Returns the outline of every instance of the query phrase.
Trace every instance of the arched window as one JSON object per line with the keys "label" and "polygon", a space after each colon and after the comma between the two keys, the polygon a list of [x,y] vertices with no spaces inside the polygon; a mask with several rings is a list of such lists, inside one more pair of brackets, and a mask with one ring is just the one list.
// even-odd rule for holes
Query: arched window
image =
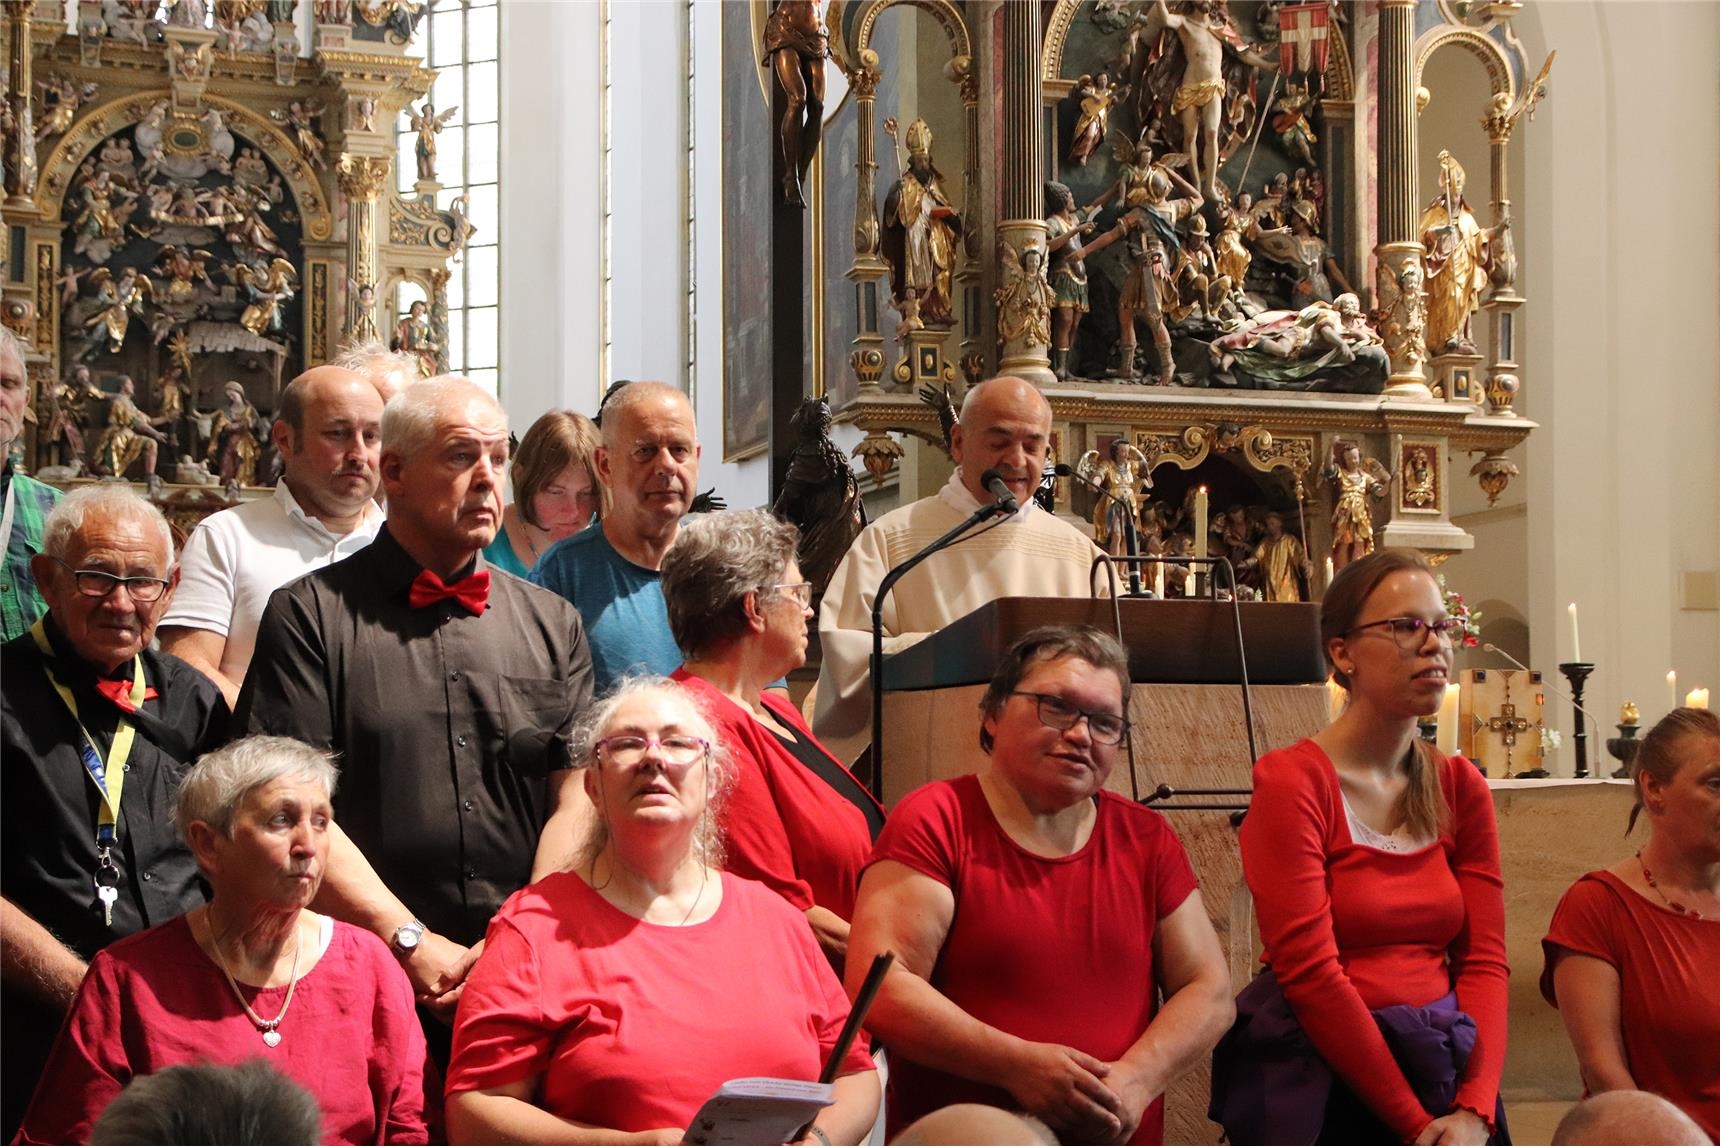
{"label": "arched window", "polygon": [[[450,369],[495,391],[499,367],[499,136],[498,0],[434,0],[420,28],[418,47],[437,74],[430,96],[439,112],[456,109],[437,139],[438,205],[446,208],[458,195],[466,196],[468,217],[477,228],[460,262],[452,267],[448,288]],[[398,126],[398,168],[401,191],[409,191],[416,182],[415,136],[403,115]]]}

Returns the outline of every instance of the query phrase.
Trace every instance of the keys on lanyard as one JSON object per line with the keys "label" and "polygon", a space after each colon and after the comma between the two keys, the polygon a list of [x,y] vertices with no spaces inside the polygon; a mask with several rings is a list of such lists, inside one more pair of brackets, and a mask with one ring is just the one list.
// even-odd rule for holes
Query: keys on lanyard
{"label": "keys on lanyard", "polygon": [[120,879],[120,874],[112,859],[111,852],[107,847],[101,847],[98,853],[98,861],[93,881],[96,896],[102,907],[105,926],[113,927],[113,909],[118,897],[118,886]]}

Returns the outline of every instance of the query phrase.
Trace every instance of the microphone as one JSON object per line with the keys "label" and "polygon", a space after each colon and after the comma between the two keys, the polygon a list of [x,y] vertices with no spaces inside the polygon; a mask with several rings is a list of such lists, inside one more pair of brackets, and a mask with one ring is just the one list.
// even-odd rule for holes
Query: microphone
{"label": "microphone", "polygon": [[[1055,467],[1055,476],[1074,478],[1099,495],[1124,508],[1126,521],[1125,536],[1125,555],[1130,558],[1140,557],[1138,539],[1133,513],[1126,504],[1099,483],[1083,475],[1066,463],[1058,463]],[[1144,593],[1141,568],[1138,563],[1131,560],[1128,564],[1130,587],[1130,596],[1140,596]]]}
{"label": "microphone", "polygon": [[1013,514],[1019,511],[1019,503],[1002,476],[996,469],[987,469],[981,476],[982,485],[989,491],[1006,513]]}

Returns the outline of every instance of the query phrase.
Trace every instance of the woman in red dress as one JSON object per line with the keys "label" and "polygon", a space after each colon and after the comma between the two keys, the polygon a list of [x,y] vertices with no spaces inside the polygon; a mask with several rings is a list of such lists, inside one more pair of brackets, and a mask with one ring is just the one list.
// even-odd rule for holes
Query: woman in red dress
{"label": "woman in red dress", "polygon": [[1634,1088],[1660,1094],[1691,1116],[1710,1136],[1720,1138],[1720,998],[1713,989],[1715,970],[1720,967],[1720,717],[1707,710],[1680,707],[1649,731],[1634,761],[1638,799],[1629,826],[1646,810],[1650,836],[1639,852],[1609,869],[1585,874],[1568,890],[1555,912],[1546,937],[1541,992],[1562,1012],[1588,1094]]}

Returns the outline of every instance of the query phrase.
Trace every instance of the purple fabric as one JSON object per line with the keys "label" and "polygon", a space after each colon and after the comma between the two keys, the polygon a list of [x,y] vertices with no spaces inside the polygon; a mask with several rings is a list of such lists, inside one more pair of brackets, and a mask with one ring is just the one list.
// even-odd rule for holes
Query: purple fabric
{"label": "purple fabric", "polygon": [[[1270,968],[1266,969],[1237,996],[1237,1020],[1214,1050],[1209,1118],[1223,1126],[1230,1146],[1314,1146],[1320,1136],[1327,1104],[1335,1080],[1332,1071],[1308,1039]],[[1476,1042],[1477,1029],[1472,1017],[1457,1009],[1454,992],[1424,1007],[1397,1005],[1372,1011],[1393,1057],[1431,1118],[1450,1112],[1462,1073]],[[1493,1146],[1509,1146],[1502,1105],[1496,1110]]]}

